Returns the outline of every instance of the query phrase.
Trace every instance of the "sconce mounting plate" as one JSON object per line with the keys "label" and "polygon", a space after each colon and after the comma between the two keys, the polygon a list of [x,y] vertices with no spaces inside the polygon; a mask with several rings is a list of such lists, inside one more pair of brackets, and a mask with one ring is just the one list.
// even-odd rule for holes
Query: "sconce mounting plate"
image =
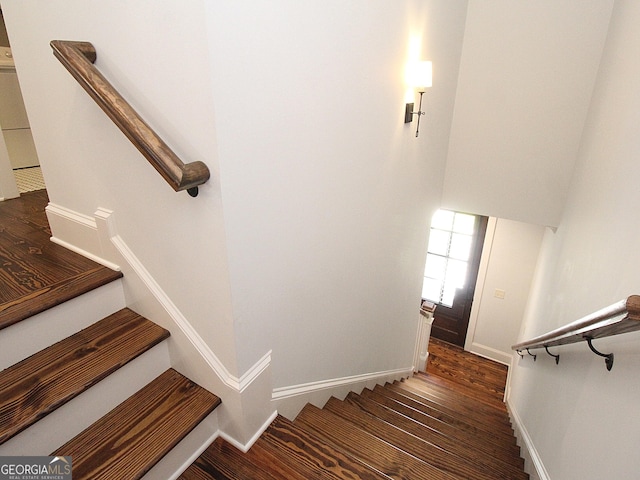
{"label": "sconce mounting plate", "polygon": [[414,103],[407,103],[405,108],[405,112],[404,123],[411,123],[413,119],[413,117]]}

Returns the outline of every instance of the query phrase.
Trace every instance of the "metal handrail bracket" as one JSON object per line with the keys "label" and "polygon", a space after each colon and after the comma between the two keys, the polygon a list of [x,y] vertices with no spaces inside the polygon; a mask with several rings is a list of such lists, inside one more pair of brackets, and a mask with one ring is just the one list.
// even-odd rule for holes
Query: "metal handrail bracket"
{"label": "metal handrail bracket", "polygon": [[592,344],[593,339],[606,337],[640,330],[640,295],[632,295],[627,298],[613,304],[557,329],[523,342],[511,346],[522,358],[521,352],[525,350],[529,353],[529,349],[544,348],[551,356],[555,357],[557,365],[560,357],[549,353],[548,347],[557,346],[586,341],[590,349],[599,356],[605,357],[607,369],[611,370],[613,363],[614,354],[602,354],[595,349]]}

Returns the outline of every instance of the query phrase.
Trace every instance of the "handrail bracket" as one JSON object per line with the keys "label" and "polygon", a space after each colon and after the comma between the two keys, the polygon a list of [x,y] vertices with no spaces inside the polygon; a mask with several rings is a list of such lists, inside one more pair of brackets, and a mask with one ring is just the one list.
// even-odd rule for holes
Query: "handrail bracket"
{"label": "handrail bracket", "polygon": [[595,349],[592,343],[592,337],[588,336],[584,336],[585,340],[586,340],[588,345],[592,352],[599,356],[604,357],[607,370],[611,371],[614,361],[614,354],[612,353],[608,354],[604,354]]}
{"label": "handrail bracket", "polygon": [[557,366],[559,364],[559,360],[560,356],[559,354],[556,355],[551,353],[548,349],[548,346],[545,345],[544,347],[547,354],[555,358],[555,362]]}

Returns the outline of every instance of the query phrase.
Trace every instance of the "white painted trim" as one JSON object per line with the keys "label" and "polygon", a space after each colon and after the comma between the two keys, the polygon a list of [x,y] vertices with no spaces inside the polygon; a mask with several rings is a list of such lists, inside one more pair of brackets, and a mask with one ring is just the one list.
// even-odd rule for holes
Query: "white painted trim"
{"label": "white painted trim", "polygon": [[68,221],[72,221],[82,226],[97,230],[97,226],[95,221],[93,217],[78,213],[65,207],[55,204],[50,202],[45,209],[48,213],[53,213],[67,220]]}
{"label": "white painted trim", "polygon": [[374,381],[378,379],[385,378],[392,376],[402,377],[411,376],[413,373],[413,367],[365,374],[307,383],[286,387],[282,387],[273,389],[272,400],[278,400],[334,388],[342,386],[364,382]]}
{"label": "white painted trim", "polygon": [[[177,480],[188,467],[192,465],[198,458],[220,435],[220,431],[218,429],[213,435],[197,449],[194,452],[184,463],[182,467],[176,471],[173,475],[166,480]],[[143,477],[143,480],[146,480],[146,477]]]}
{"label": "white painted trim", "polygon": [[262,434],[276,418],[278,414],[276,409],[269,417],[258,430],[251,438],[246,444],[242,444],[222,431],[219,432],[219,436],[232,445],[244,453],[248,452],[249,450]]}
{"label": "white painted trim", "polygon": [[103,258],[99,245],[97,224],[94,218],[71,210],[65,207],[51,203],[49,203],[45,209],[53,234],[50,240],[54,243],[92,260],[106,267],[116,271],[121,271],[119,266]]}
{"label": "white painted trim", "polygon": [[[537,474],[540,480],[550,480],[551,478],[548,473],[536,448],[532,439],[517,412],[507,400],[507,406],[513,422],[514,430],[520,446],[526,450],[523,454],[523,458],[532,460],[530,461]],[[526,472],[530,474],[533,472]]]}
{"label": "white painted trim", "polygon": [[270,366],[272,350],[269,350],[265,355],[240,377],[237,381],[238,386],[237,390],[241,393],[260,375]]}
{"label": "white painted trim", "polygon": [[470,352],[483,357],[503,364],[509,366],[511,366],[512,354],[507,354],[499,350],[474,342],[473,342],[469,350]]}
{"label": "white painted trim", "polygon": [[[263,372],[269,367],[271,360],[270,350],[239,378],[231,374],[176,306],[124,241],[117,233],[113,211],[99,207],[92,218],[56,204],[49,203],[46,209],[54,234],[51,241],[116,271],[121,271],[120,266],[101,257],[108,254],[108,247],[102,243],[98,223],[107,229],[105,233],[111,244],[128,264],[198,352],[225,385],[241,393]],[[61,235],[56,235],[54,225],[60,231]]]}
{"label": "white painted trim", "polygon": [[416,335],[416,342],[413,363],[413,368],[414,372],[421,371],[426,371],[428,358],[429,354],[428,347],[430,339],[430,335],[434,317],[432,313],[423,314],[422,312],[419,312],[418,317],[418,323]]}
{"label": "white painted trim", "polygon": [[87,258],[115,271],[120,271],[121,267],[100,257],[58,238],[53,236],[49,239],[54,243]]}
{"label": "white painted trim", "polygon": [[260,360],[239,378],[231,374],[188,321],[177,307],[125,243],[120,236],[116,235],[111,238],[113,244],[152,294],[165,310],[211,368],[218,376],[222,382],[231,388],[241,393],[268,367],[271,361],[271,351],[267,352]]}

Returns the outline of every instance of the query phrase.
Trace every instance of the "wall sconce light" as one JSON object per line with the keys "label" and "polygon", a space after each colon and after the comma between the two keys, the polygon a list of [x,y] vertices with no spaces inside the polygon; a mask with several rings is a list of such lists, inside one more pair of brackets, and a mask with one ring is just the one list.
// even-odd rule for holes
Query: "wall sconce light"
{"label": "wall sconce light", "polygon": [[422,97],[426,90],[426,88],[432,86],[432,61],[423,61],[419,62],[416,62],[408,66],[407,71],[407,82],[410,88],[417,89],[420,96],[419,110],[414,112],[414,103],[407,103],[405,107],[405,112],[404,123],[410,123],[413,119],[413,115],[418,115],[418,120],[415,137],[418,137],[419,131],[420,117],[426,113],[421,110],[422,101]]}

